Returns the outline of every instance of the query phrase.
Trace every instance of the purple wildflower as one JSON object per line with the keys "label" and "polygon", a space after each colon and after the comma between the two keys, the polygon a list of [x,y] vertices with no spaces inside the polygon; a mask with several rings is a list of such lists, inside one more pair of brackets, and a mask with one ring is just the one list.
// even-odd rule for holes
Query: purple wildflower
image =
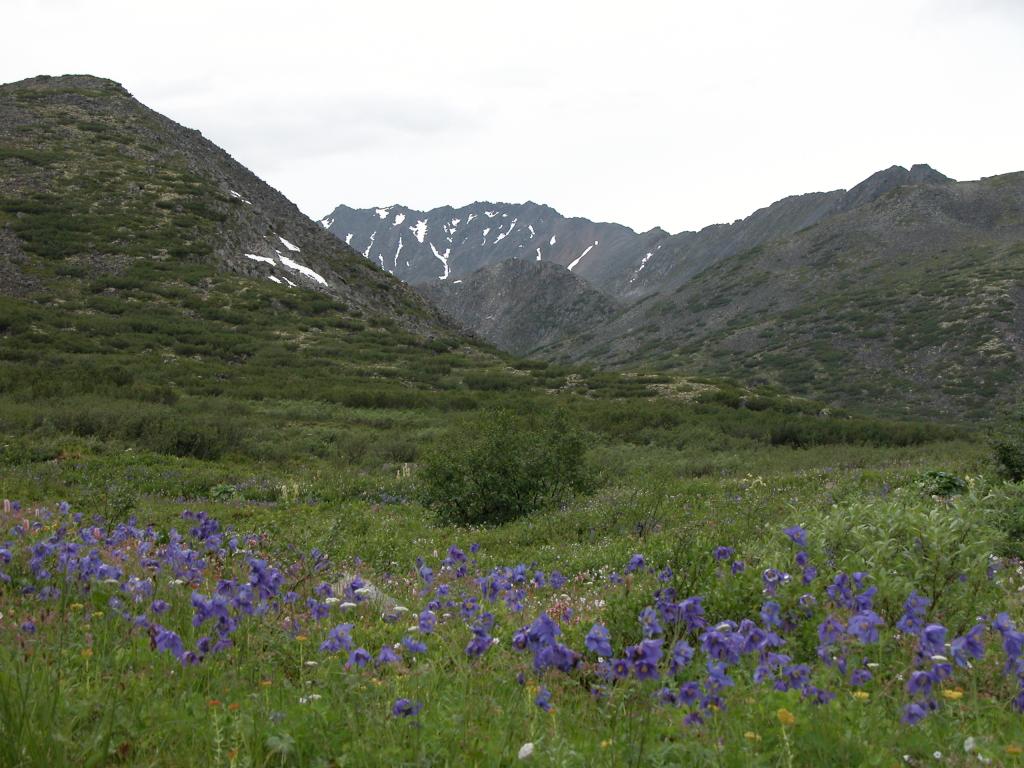
{"label": "purple wildflower", "polygon": [[939,624],[929,624],[923,630],[920,637],[920,645],[922,653],[928,656],[943,655],[945,650],[945,640],[947,632],[946,628]]}
{"label": "purple wildflower", "polygon": [[806,548],[807,544],[807,531],[800,525],[794,525],[783,530],[783,532],[793,543],[802,548]]}
{"label": "purple wildflower", "polygon": [[433,611],[429,610],[423,610],[418,617],[418,629],[421,634],[431,634],[436,626],[437,618]]}
{"label": "purple wildflower", "polygon": [[415,654],[424,653],[428,650],[426,644],[408,635],[402,639],[402,644],[409,652]]}
{"label": "purple wildflower", "polygon": [[675,675],[692,661],[695,651],[685,640],[679,640],[675,644],[672,650],[671,658],[669,664],[669,670],[671,674]]}
{"label": "purple wildflower", "polygon": [[979,623],[970,630],[963,636],[955,638],[951,644],[951,655],[957,665],[963,667],[970,667],[970,659],[981,659],[984,655],[984,647],[980,638],[984,631],[984,625]]}
{"label": "purple wildflower", "polygon": [[347,650],[351,650],[352,646],[351,637],[352,624],[339,624],[330,631],[326,640],[321,644],[320,648],[321,652],[336,653],[343,649]]}
{"label": "purple wildflower", "polygon": [[349,658],[345,666],[346,669],[359,668],[363,667],[372,660],[371,654],[363,648],[360,647],[350,652]]}
{"label": "purple wildflower", "polygon": [[905,707],[901,722],[911,726],[916,724],[927,715],[927,711],[918,703],[912,702]]}
{"label": "purple wildflower", "polygon": [[391,710],[394,717],[414,717],[421,711],[423,704],[417,702],[415,703],[408,699],[404,698],[399,698],[394,703]]}
{"label": "purple wildflower", "polygon": [[719,562],[731,559],[735,552],[734,548],[727,546],[717,546],[713,552],[713,558]]}
{"label": "purple wildflower", "polygon": [[884,626],[884,622],[874,611],[868,610],[864,610],[850,617],[847,627],[847,633],[856,638],[863,644],[869,644],[878,642],[879,638],[878,627]]}
{"label": "purple wildflower", "polygon": [[625,572],[628,574],[643,568],[645,564],[645,560],[641,554],[634,554],[629,560],[625,568]]}
{"label": "purple wildflower", "polygon": [[535,698],[534,702],[538,707],[547,712],[551,711],[551,693],[547,688],[542,686]]}
{"label": "purple wildflower", "polygon": [[599,624],[594,624],[585,639],[585,645],[587,649],[598,656],[609,657],[612,655],[612,647],[610,641],[610,636],[607,628]]}
{"label": "purple wildflower", "polygon": [[663,633],[663,629],[658,621],[658,614],[652,607],[647,606],[640,613],[639,618],[643,631],[645,637],[650,638],[659,635]]}

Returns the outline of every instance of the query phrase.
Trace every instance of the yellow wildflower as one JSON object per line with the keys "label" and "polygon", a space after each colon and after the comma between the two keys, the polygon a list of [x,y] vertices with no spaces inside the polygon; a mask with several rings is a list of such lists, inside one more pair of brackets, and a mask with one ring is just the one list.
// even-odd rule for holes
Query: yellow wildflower
{"label": "yellow wildflower", "polygon": [[953,690],[947,689],[942,691],[942,696],[949,700],[960,700],[963,696],[963,692],[959,690]]}
{"label": "yellow wildflower", "polygon": [[607,749],[613,742],[613,740],[609,739],[605,739],[600,742],[600,747],[603,749]]}
{"label": "yellow wildflower", "polygon": [[1014,743],[1006,745],[1005,750],[1008,754],[1012,754],[1017,755],[1024,753],[1024,748],[1018,744]]}
{"label": "yellow wildflower", "polygon": [[852,695],[854,698],[860,701],[867,701],[870,697],[869,692],[865,691],[858,690],[853,692]]}
{"label": "yellow wildflower", "polygon": [[71,603],[69,607],[72,610],[80,610],[85,606],[81,603],[76,603]]}
{"label": "yellow wildflower", "polygon": [[744,736],[747,740],[754,741],[761,741],[762,737],[755,732],[751,731],[744,732]]}
{"label": "yellow wildflower", "polygon": [[793,726],[796,722],[796,716],[786,708],[781,708],[777,710],[777,717],[780,723],[785,726]]}
{"label": "yellow wildflower", "polygon": [[295,637],[296,642],[305,642],[309,639],[306,635],[300,634]]}
{"label": "yellow wildflower", "polygon": [[91,658],[93,654],[93,651],[91,647],[86,647],[81,651],[81,655],[85,658]]}

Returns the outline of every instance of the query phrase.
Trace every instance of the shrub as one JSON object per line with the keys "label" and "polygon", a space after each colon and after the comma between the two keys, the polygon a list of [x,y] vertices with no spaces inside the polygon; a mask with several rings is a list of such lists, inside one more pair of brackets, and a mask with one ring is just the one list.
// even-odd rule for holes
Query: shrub
{"label": "shrub", "polygon": [[926,495],[932,496],[949,497],[963,493],[967,488],[966,481],[950,473],[942,471],[927,471],[918,478],[917,485]]}
{"label": "shrub", "polygon": [[826,558],[838,569],[851,573],[861,570],[870,573],[880,592],[875,608],[889,621],[895,621],[902,611],[902,600],[914,590],[931,600],[929,616],[961,630],[968,628],[978,615],[996,610],[1001,590],[987,575],[991,555],[1004,549],[1007,535],[994,521],[991,500],[974,488],[945,503],[925,500],[913,492],[898,492],[886,499],[869,500],[834,508],[825,516],[821,530]]}
{"label": "shrub", "polygon": [[418,494],[421,502],[446,522],[458,524],[503,524],[552,504],[570,492],[587,490],[592,486],[591,475],[585,463],[585,444],[582,436],[561,412],[523,417],[504,410],[489,410],[464,421],[426,451],[417,476]]}
{"label": "shrub", "polygon": [[1013,482],[1021,482],[1024,478],[1024,408],[1020,408],[1016,414],[993,439],[993,453],[999,473],[1003,478]]}

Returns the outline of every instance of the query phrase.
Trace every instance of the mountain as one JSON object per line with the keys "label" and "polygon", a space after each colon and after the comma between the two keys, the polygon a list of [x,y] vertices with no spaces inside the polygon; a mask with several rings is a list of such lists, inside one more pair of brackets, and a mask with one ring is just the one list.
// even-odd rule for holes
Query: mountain
{"label": "mountain", "polygon": [[910,170],[897,166],[875,173],[849,190],[811,193],[787,197],[730,224],[711,225],[697,232],[683,232],[665,239],[656,253],[645,262],[641,256],[639,267],[629,265],[607,289],[624,299],[636,299],[655,293],[676,289],[713,264],[766,242],[792,235],[829,217],[871,202],[900,185],[946,184],[953,181],[926,165],[915,165]]}
{"label": "mountain", "polygon": [[736,376],[749,383],[771,383],[834,403],[868,406],[879,412],[982,416],[1019,394],[1024,368],[1024,172],[954,183],[918,166],[910,172],[890,169],[845,193],[835,212],[791,235],[774,238],[717,261],[680,284],[638,300],[611,322],[538,351],[542,356],[561,361],[585,361],[607,367],[647,365]]}
{"label": "mountain", "polygon": [[45,455],[57,459],[88,451],[138,450],[205,460],[239,455],[279,464],[304,456],[343,463],[413,461],[423,435],[368,437],[363,409],[425,409],[429,412],[477,407],[477,392],[497,381],[520,386],[524,377],[510,370],[508,360],[463,332],[410,288],[376,267],[301,214],[292,203],[199,134],[147,109],[116,83],[92,76],[39,77],[0,88],[0,463]]}
{"label": "mountain", "polygon": [[484,267],[455,281],[433,281],[417,288],[430,302],[461,325],[468,328],[497,346],[517,354],[522,354],[594,328],[612,320],[623,309],[620,305],[562,266],[550,262],[510,259]]}
{"label": "mountain", "polygon": [[[752,385],[769,384],[839,405],[861,406],[892,414],[985,416],[1018,393],[1024,359],[1024,205],[1021,173],[958,183],[924,164],[908,168],[896,166],[875,173],[852,188],[787,197],[735,222],[672,235],[654,229],[646,242],[637,234],[592,260],[596,248],[575,265],[570,281],[565,270],[500,266],[524,251],[467,241],[458,252],[464,263],[485,259],[487,267],[443,281],[427,277],[421,292],[460,324],[504,348],[562,363],[585,363],[607,368],[645,367],[732,376]],[[545,212],[548,221],[573,222],[582,232],[574,248],[591,236],[586,227],[610,226],[554,218],[549,208],[509,206],[512,222],[528,209]]]}
{"label": "mountain", "polygon": [[355,209],[341,205],[320,221],[323,227],[383,269],[412,284],[424,284],[436,281],[455,281],[483,267],[511,259],[520,259],[553,263],[565,267],[599,287],[616,279],[622,265],[636,253],[656,250],[668,233],[658,229],[640,235],[620,224],[597,223],[581,218],[566,218],[550,207],[534,203],[514,204],[481,202],[459,208],[445,207],[420,212],[400,205],[366,209]]}
{"label": "mountain", "polygon": [[457,209],[446,206],[423,212],[396,205],[381,208],[355,209],[341,205],[320,221],[323,226],[381,268],[414,285],[465,278],[482,267],[513,259],[539,260],[564,266],[599,290],[618,300],[632,300],[679,286],[715,262],[770,240],[793,234],[832,215],[869,202],[902,184],[944,184],[952,181],[926,165],[915,165],[909,170],[897,166],[878,172],[851,189],[788,197],[731,224],[712,225],[701,230],[670,235],[659,227],[641,235],[619,224],[596,223],[583,218],[566,218],[548,206],[535,204],[477,203]]}
{"label": "mountain", "polygon": [[402,326],[429,333],[446,325],[415,293],[324,232],[287,199],[202,136],[145,107],[115,82],[89,76],[37,77],[0,88],[0,295],[37,295],[70,278],[122,275],[141,264],[202,264],[223,272],[272,283],[284,290],[311,290],[325,294],[351,309],[386,317]]}

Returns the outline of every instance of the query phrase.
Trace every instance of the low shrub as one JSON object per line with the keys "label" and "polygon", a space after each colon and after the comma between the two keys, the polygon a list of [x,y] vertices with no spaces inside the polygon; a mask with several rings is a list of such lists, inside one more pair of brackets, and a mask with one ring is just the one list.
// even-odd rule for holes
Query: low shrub
{"label": "low shrub", "polygon": [[464,421],[426,451],[417,477],[420,501],[445,521],[457,524],[502,524],[536,511],[575,491],[586,491],[592,487],[591,473],[585,461],[586,446],[582,434],[572,427],[563,412],[518,417],[507,410],[489,410]]}
{"label": "low shrub", "polygon": [[1000,476],[1012,482],[1021,482],[1024,478],[1024,406],[993,436],[993,454]]}

